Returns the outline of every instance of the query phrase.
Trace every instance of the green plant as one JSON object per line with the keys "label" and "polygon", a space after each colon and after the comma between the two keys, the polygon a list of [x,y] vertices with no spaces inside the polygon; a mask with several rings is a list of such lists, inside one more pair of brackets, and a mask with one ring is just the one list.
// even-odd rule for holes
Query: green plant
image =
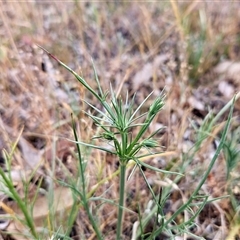
{"label": "green plant", "polygon": [[[178,162],[176,167],[179,171],[179,173],[183,173],[188,174],[187,171],[188,167],[192,162],[194,158],[206,139],[213,137],[212,131],[216,128],[216,122],[226,111],[229,107],[230,109],[229,115],[222,133],[220,141],[215,153],[208,166],[196,187],[188,199],[186,199],[180,207],[168,218],[162,213],[158,209],[159,205],[164,206],[173,187],[176,189],[178,184],[182,177],[181,175],[176,176],[174,180],[170,181],[170,186],[162,189],[159,204],[154,206],[151,210],[149,214],[143,220],[141,224],[143,229],[152,217],[158,217],[158,229],[154,232],[147,238],[143,239],[153,239],[158,236],[162,232],[167,233],[170,239],[174,239],[174,237],[179,235],[186,234],[189,236],[193,236],[197,239],[204,239],[195,235],[188,230],[195,225],[194,220],[200,213],[206,204],[216,200],[207,195],[201,194],[201,189],[219,156],[225,145],[228,132],[232,119],[232,115],[234,106],[235,99],[239,98],[240,94],[238,94],[214,117],[211,113],[207,115],[200,127],[195,129],[197,133],[196,136],[195,143],[191,149],[187,153],[183,154],[182,158],[182,162]],[[177,223],[177,218],[179,215],[184,214],[184,218],[182,223]],[[138,234],[139,238],[141,234],[139,229]],[[228,196],[223,196],[217,199],[223,198]],[[158,215],[156,216],[156,212]]]}
{"label": "green plant", "polygon": [[[100,115],[96,116],[86,112],[86,114],[104,131],[95,138],[101,138],[113,143],[114,151],[90,144],[79,142],[75,132],[75,137],[76,143],[109,152],[118,156],[120,165],[120,197],[118,207],[117,239],[121,239],[122,229],[122,223],[125,198],[125,176],[127,164],[130,160],[134,160],[146,182],[155,201],[156,206],[148,216],[141,220],[139,234],[143,237],[143,230],[149,220],[149,216],[152,217],[157,213],[155,224],[155,230],[149,235],[145,235],[149,239],[153,239],[159,234],[164,231],[172,237],[172,231],[191,234],[187,229],[194,224],[194,220],[199,214],[207,203],[213,201],[213,199],[209,200],[209,196],[205,195],[199,194],[200,189],[206,180],[224,145],[231,120],[235,98],[226,105],[215,118],[210,113],[199,130],[198,129],[197,141],[191,153],[183,163],[179,172],[183,173],[186,168],[191,162],[195,154],[198,150],[205,139],[210,136],[215,123],[226,110],[231,107],[230,113],[216,152],[202,178],[194,191],[190,197],[169,219],[165,219],[162,209],[169,193],[169,189],[164,189],[161,193],[158,199],[152,190],[141,168],[142,165],[156,171],[170,173],[165,171],[154,168],[138,160],[142,157],[140,153],[142,148],[150,149],[159,146],[153,138],[155,134],[159,132],[158,130],[148,137],[144,139],[143,137],[152,121],[162,108],[164,96],[158,96],[147,112],[138,116],[136,115],[148,99],[150,95],[142,102],[138,108],[134,111],[134,98],[130,101],[126,98],[125,103],[121,98],[117,98],[112,89],[110,90],[111,99],[108,103],[108,92],[104,93],[101,87],[95,70],[95,77],[98,87],[98,93],[89,86],[84,79],[63,63],[44,49],[45,52],[74,75],[80,83],[84,85],[97,99],[102,105],[105,111],[100,110],[88,102],[85,102]],[[190,216],[187,220],[180,224],[176,225],[174,223],[177,216],[186,210]],[[139,128],[138,134],[132,138],[129,130],[136,127]],[[180,173],[173,182],[174,185],[182,178]],[[102,239],[96,226],[93,226],[98,238]],[[143,123],[137,123],[137,120],[145,117]],[[89,211],[90,221],[94,224]],[[81,159],[80,153],[78,158]]]}
{"label": "green plant", "polygon": [[224,147],[224,153],[226,161],[227,171],[227,179],[230,180],[231,174],[231,173],[234,169],[237,166],[240,154],[239,141],[240,132],[240,128],[238,126],[238,128],[231,132],[231,134],[226,140]]}
{"label": "green plant", "polygon": [[[95,69],[94,67],[95,77],[98,88],[98,92],[91,87],[86,81],[75,72],[59,60],[46,50],[40,47],[51,57],[73,74],[81,84],[85,86],[88,91],[100,102],[104,109],[104,111],[97,108],[87,101],[86,103],[100,115],[96,116],[86,112],[87,115],[94,121],[96,125],[100,127],[102,131],[99,135],[94,137],[106,140],[113,144],[114,150],[112,151],[103,147],[85,143],[79,141],[74,129],[75,140],[77,144],[81,172],[80,170],[83,194],[79,192],[81,199],[98,238],[103,239],[88,208],[88,199],[86,198],[84,174],[84,168],[79,145],[83,145],[108,152],[117,156],[119,160],[120,169],[119,196],[118,210],[117,231],[116,235],[117,239],[121,239],[122,231],[122,225],[125,202],[125,194],[126,170],[128,162],[131,160],[135,161],[136,166],[138,166],[156,202],[158,202],[141,168],[143,166],[151,169],[157,172],[172,173],[170,172],[155,168],[139,160],[140,158],[152,155],[151,150],[159,146],[157,142],[153,137],[162,129],[159,129],[147,137],[144,137],[149,128],[150,125],[155,117],[160,111],[164,105],[164,100],[165,96],[162,94],[153,101],[147,112],[138,114],[151,95],[150,93],[139,106],[134,110],[135,100],[135,95],[130,101],[127,96],[125,101],[117,97],[111,87],[110,95],[108,92],[103,92]],[[143,156],[140,151],[143,149],[147,149],[150,153]],[[133,129],[138,128],[137,136],[132,136]],[[144,118],[143,123],[138,123],[139,120]]]}
{"label": "green plant", "polygon": [[[214,118],[212,114],[208,114],[201,127],[197,131],[196,143],[188,153],[184,155],[182,163],[178,164],[174,172],[174,163],[172,166],[173,171],[168,171],[153,167],[141,161],[142,157],[153,156],[152,150],[158,147],[158,144],[154,137],[161,129],[158,130],[146,137],[150,124],[163,107],[165,95],[163,94],[156,98],[150,106],[147,112],[142,113],[143,105],[150,99],[151,93],[135,110],[135,94],[130,101],[127,96],[125,101],[117,97],[112,88],[107,92],[103,92],[94,67],[96,83],[97,81],[98,91],[94,90],[86,81],[71,69],[43,48],[45,52],[74,75],[81,84],[101,103],[103,110],[96,107],[89,102],[85,101],[98,115],[94,115],[86,111],[86,113],[95,123],[101,129],[93,139],[101,139],[108,142],[113,145],[113,150],[89,143],[80,142],[78,138],[74,118],[72,122],[79,163],[78,179],[69,178],[69,183],[60,182],[72,190],[74,202],[71,208],[68,220],[68,230],[63,234],[61,229],[54,231],[53,224],[54,226],[53,212],[49,215],[50,219],[49,235],[54,233],[53,238],[60,237],[67,239],[78,212],[79,207],[83,207],[86,213],[98,239],[104,239],[97,220],[89,206],[89,202],[98,199],[90,196],[92,196],[92,192],[88,192],[85,173],[86,167],[86,162],[82,155],[82,147],[98,149],[113,154],[118,157],[119,163],[119,171],[120,176],[119,184],[120,188],[119,192],[118,213],[116,238],[121,240],[122,232],[122,225],[124,217],[125,203],[125,192],[126,172],[130,159],[136,163],[133,172],[137,166],[152,195],[154,201],[154,205],[149,214],[141,216],[139,213],[140,228],[137,231],[137,236],[146,239],[153,239],[163,232],[167,233],[170,237],[174,238],[174,233],[193,235],[188,229],[194,225],[194,220],[199,214],[206,204],[214,200],[205,195],[199,193],[202,186],[206,180],[224,145],[225,146],[227,133],[231,122],[233,109],[235,98],[232,99]],[[176,211],[171,217],[167,218],[164,214],[163,209],[169,196],[171,188],[180,181],[187,168],[191,163],[196,153],[205,139],[212,136],[212,132],[216,123],[223,114],[230,107],[230,112],[217,149],[206,171],[191,195]],[[30,208],[26,207],[27,203],[28,182],[24,182],[26,196],[23,200],[14,188],[10,177],[2,170],[0,170],[2,181],[6,187],[5,192],[17,202],[24,216],[20,221],[30,229],[29,235],[37,239],[41,234],[36,231],[33,219],[32,212],[34,202],[31,203]],[[146,167],[156,172],[163,173],[171,184],[167,187],[160,189],[160,194],[156,196],[147,179],[141,167]],[[5,153],[5,157],[8,169],[10,170],[12,156],[17,143],[16,142],[10,154]],[[153,216],[155,219],[153,230],[149,233],[144,233],[144,229]],[[182,223],[176,224],[176,218],[184,212],[188,216]],[[171,175],[175,176],[173,181],[167,177]],[[103,199],[105,201],[114,204],[114,201]],[[148,153],[145,155],[143,149],[147,149]],[[134,128],[138,132],[133,136]],[[236,94],[236,99],[239,98],[240,94]],[[50,201],[55,197],[50,196]]]}
{"label": "green plant", "polygon": [[230,199],[233,211],[231,215],[232,216],[229,216],[231,224],[229,234],[227,239],[229,239],[229,240],[233,238],[238,235],[239,229],[239,224],[240,220],[239,216],[240,206],[240,202],[238,198],[239,192],[239,166],[240,150],[239,143],[240,129],[238,126],[237,128],[231,131],[228,136],[225,142],[223,150],[226,163],[227,182],[227,186],[228,194],[230,195]]}
{"label": "green plant", "polygon": [[[70,210],[66,218],[63,218],[59,213],[64,206],[60,204],[58,208],[58,198],[62,198],[65,193],[66,187],[59,190],[53,189],[53,186],[47,186],[50,188],[45,191],[42,187],[43,179],[41,176],[36,182],[32,182],[39,168],[37,165],[35,169],[29,169],[26,171],[22,170],[17,172],[12,169],[12,162],[18,142],[21,137],[23,129],[20,132],[18,137],[13,144],[9,153],[5,150],[3,150],[3,157],[4,155],[6,169],[0,168],[0,179],[1,193],[10,198],[14,203],[9,205],[1,201],[0,205],[6,214],[1,216],[1,219],[5,221],[9,221],[9,225],[4,229],[6,233],[19,239],[19,237],[26,239],[45,239],[53,235],[53,239],[70,239],[68,236],[75,220],[78,208],[78,200],[73,196],[73,202],[70,206]],[[67,192],[66,196],[71,203],[72,201],[68,198],[72,196],[71,192]],[[50,183],[49,185],[53,185],[54,176],[51,176]],[[21,186],[20,189],[15,186],[16,182]],[[58,224],[64,222],[63,226],[59,227]],[[44,194],[40,189],[44,190]],[[64,232],[66,232],[66,236],[64,236]]]}
{"label": "green plant", "polygon": [[[199,214],[205,205],[214,199],[209,200],[209,196],[199,194],[200,189],[205,182],[224,145],[231,120],[235,98],[230,101],[215,118],[210,113],[199,131],[197,143],[192,152],[183,163],[178,174],[172,184],[177,183],[181,178],[186,168],[191,162],[195,153],[197,152],[201,144],[207,137],[211,136],[211,132],[215,124],[222,114],[231,106],[231,109],[218,147],[215,154],[202,178],[194,191],[189,198],[169,219],[165,219],[162,209],[169,193],[169,189],[164,189],[158,197],[156,197],[143,172],[140,166],[144,166],[158,172],[163,172],[167,174],[174,173],[152,167],[140,161],[142,148],[146,148],[150,151],[153,148],[158,147],[157,141],[152,138],[160,131],[158,130],[149,136],[144,138],[144,135],[147,131],[150,124],[162,108],[164,104],[164,95],[157,97],[148,110],[148,111],[138,116],[137,114],[145,103],[149,98],[151,94],[134,110],[134,97],[130,102],[127,96],[125,101],[117,97],[111,88],[110,94],[111,98],[108,101],[109,93],[103,92],[94,67],[95,77],[98,87],[98,92],[91,88],[86,81],[75,72],[59,60],[46,50],[41,47],[46,53],[74,75],[80,83],[84,85],[88,91],[92,93],[103,106],[104,111],[97,108],[88,102],[85,102],[100,115],[96,116],[86,112],[86,114],[103,130],[96,138],[107,140],[113,144],[114,150],[112,151],[103,147],[85,143],[79,141],[74,130],[76,143],[108,152],[118,156],[120,167],[120,196],[118,206],[117,239],[121,239],[123,214],[125,203],[125,177],[127,165],[130,160],[133,160],[138,167],[155,201],[155,205],[150,216],[156,216],[155,227],[151,234],[144,235],[149,239],[153,239],[158,236],[161,232],[165,231],[172,237],[173,231],[193,235],[187,229],[194,224],[194,220]],[[186,210],[190,217],[180,224],[176,225],[175,221],[176,217]],[[143,230],[149,220],[149,216],[141,220],[138,236],[144,237]],[[89,218],[99,239],[103,239],[92,217],[90,212],[88,212]],[[132,128],[139,128],[138,133],[133,138],[132,133]],[[80,162],[82,163],[79,145],[78,150]],[[89,199],[85,198],[85,208],[88,208],[87,203]],[[84,171],[81,171],[82,180],[84,183]],[[136,122],[143,117],[145,117],[142,123]],[[151,152],[147,155],[151,156]]]}
{"label": "green plant", "polygon": [[200,77],[215,65],[219,61],[221,53],[227,46],[223,46],[222,40],[223,36],[219,33],[213,34],[214,29],[211,25],[211,21],[207,11],[206,6],[199,6],[196,1],[189,3],[178,3],[174,0],[170,0],[171,4],[175,17],[176,21],[176,25],[180,33],[181,41],[186,47],[185,58],[186,56],[186,62],[188,65],[188,75],[189,83],[194,86],[196,85]]}
{"label": "green plant", "polygon": [[[4,158],[6,159],[6,166],[7,172],[6,172],[1,168],[0,167],[1,185],[1,191],[11,198],[16,201],[24,217],[23,219],[18,218],[15,214],[11,209],[6,207],[7,212],[11,215],[18,221],[29,228],[29,233],[26,233],[29,235],[35,238],[37,238],[37,234],[35,226],[33,221],[32,220],[32,202],[29,206],[28,198],[28,194],[27,191],[25,191],[25,195],[24,198],[21,197],[15,188],[13,182],[11,175],[11,164],[13,155],[20,137],[23,129],[22,129],[20,133],[18,138],[13,145],[10,153],[6,152],[8,151],[3,151]],[[28,188],[29,184],[29,180],[28,180],[24,182],[24,184],[25,190]],[[2,207],[4,206],[6,205],[2,205]]]}
{"label": "green plant", "polygon": [[[86,87],[88,91],[92,93],[102,105],[104,110],[100,110],[90,103],[86,101],[87,104],[99,114],[97,116],[87,112],[86,113],[102,131],[99,131],[98,135],[92,138],[106,140],[112,144],[114,150],[110,150],[90,143],[86,143],[79,141],[74,120],[72,122],[79,163],[79,170],[78,174],[79,178],[75,179],[70,178],[68,183],[60,182],[65,186],[69,187],[73,192],[74,203],[71,209],[67,224],[70,226],[64,235],[60,229],[54,233],[51,225],[54,225],[53,212],[49,215],[51,221],[48,234],[53,233],[53,238],[60,237],[67,240],[72,225],[76,218],[79,207],[84,207],[93,228],[98,239],[104,239],[97,222],[96,218],[93,214],[89,206],[89,202],[94,200],[92,196],[92,192],[88,192],[85,176],[86,162],[82,156],[82,146],[98,149],[116,155],[119,160],[120,185],[119,195],[118,210],[117,229],[116,238],[121,239],[125,205],[125,193],[126,171],[130,160],[135,161],[135,166],[133,170],[138,167],[151,193],[154,200],[154,205],[149,214],[144,216],[139,215],[140,227],[137,231],[137,236],[146,239],[153,239],[163,232],[167,233],[170,237],[174,238],[174,233],[191,235],[196,236],[187,230],[194,225],[194,220],[202,210],[206,204],[215,200],[199,193],[220,153],[225,145],[228,156],[231,148],[226,143],[226,137],[231,121],[235,99],[239,98],[240,94],[237,94],[215,117],[209,113],[198,130],[196,127],[197,134],[196,137],[196,143],[183,158],[182,164],[178,164],[178,170],[177,172],[158,169],[143,162],[141,158],[154,155],[151,151],[159,146],[154,137],[161,129],[158,130],[146,137],[145,136],[151,123],[155,117],[160,111],[164,105],[164,100],[165,96],[162,94],[154,100],[147,112],[141,113],[143,106],[150,99],[151,93],[135,110],[135,96],[130,100],[126,97],[125,101],[117,97],[111,87],[110,93],[103,92],[94,67],[95,77],[98,87],[98,92],[92,88],[87,82],[71,69],[44,49],[47,53],[76,77],[78,81]],[[168,218],[164,215],[163,208],[169,196],[171,188],[179,182],[188,167],[191,163],[196,153],[200,148],[205,139],[212,136],[212,132],[216,123],[223,114],[230,107],[230,112],[217,149],[206,171],[191,195],[176,211],[172,216]],[[24,182],[26,196],[23,200],[13,187],[11,176],[0,169],[0,174],[3,182],[6,187],[6,194],[15,200],[23,213],[25,219],[18,219],[31,230],[28,234],[35,238],[39,238],[41,234],[36,231],[32,214],[34,200],[28,208],[27,194],[28,190],[28,182]],[[160,189],[159,196],[156,196],[147,179],[141,167],[146,167],[157,172],[165,173],[167,180],[169,175],[176,174],[175,178],[171,182],[170,186]],[[5,157],[8,170],[10,170],[12,156],[17,144],[18,139],[12,149],[10,154],[5,153]],[[144,229],[152,217],[156,218],[152,232],[148,233],[144,233]],[[176,218],[184,211],[188,217],[182,223],[176,224]],[[143,149],[147,149],[149,154],[142,154]],[[228,172],[232,170],[233,166],[229,163]],[[133,136],[134,129],[137,129],[137,134]],[[140,119],[144,119],[143,121],[139,123]],[[55,197],[51,196],[50,201]],[[108,201],[114,204],[114,201]]]}

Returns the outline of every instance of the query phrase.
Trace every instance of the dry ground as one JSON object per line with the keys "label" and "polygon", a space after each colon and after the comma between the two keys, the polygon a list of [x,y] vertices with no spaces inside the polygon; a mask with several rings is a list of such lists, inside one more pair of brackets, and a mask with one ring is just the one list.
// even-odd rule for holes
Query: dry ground
{"label": "dry ground", "polygon": [[[37,171],[36,178],[43,175],[46,182],[52,165],[52,161],[56,161],[54,178],[67,180],[60,161],[75,177],[77,161],[73,154],[75,146],[65,138],[73,139],[71,123],[71,112],[77,120],[79,137],[83,141],[89,142],[98,129],[82,111],[89,109],[82,100],[86,100],[99,107],[99,105],[74,78],[71,74],[51,60],[36,44],[43,46],[86,79],[92,86],[96,86],[91,61],[91,57],[96,67],[103,89],[109,89],[110,84],[124,99],[127,90],[131,96],[136,92],[136,106],[153,90],[156,97],[164,88],[167,95],[165,107],[151,127],[153,131],[162,125],[167,128],[158,136],[162,154],[157,157],[145,160],[150,164],[162,168],[175,170],[188,154],[189,150],[196,141],[196,130],[193,126],[199,127],[210,110],[216,113],[227,103],[240,88],[240,3],[232,1],[213,2],[206,1],[178,2],[173,1],[137,2],[114,2],[96,1],[92,3],[79,1],[0,1],[0,148],[10,150],[14,141],[23,129],[18,146],[13,156],[12,167],[15,171],[28,170],[25,165],[41,164],[41,171]],[[231,197],[207,205],[196,220],[197,226],[191,230],[194,234],[205,239],[240,239],[239,212],[238,163],[234,165],[229,176],[227,176],[226,154],[221,154],[206,182],[202,191],[212,197],[220,197],[231,193]],[[223,116],[211,139],[207,139],[201,146],[186,169],[186,175],[172,189],[165,210],[167,215],[173,213],[191,193],[203,174],[215,150],[226,116]],[[151,197],[142,177],[136,172],[134,176],[127,184],[127,206],[136,214],[126,214],[124,224],[124,239],[131,239],[133,223],[138,220],[137,202],[144,213]],[[113,174],[117,169],[117,159],[108,154],[92,151],[86,154],[89,190],[99,181]],[[105,239],[114,239],[116,220],[116,207],[109,204],[101,205],[96,201],[96,210]],[[72,235],[76,235],[75,239],[96,239],[84,213],[81,210]],[[118,198],[118,180],[116,176],[103,183],[94,194],[113,200]],[[239,151],[239,119],[240,102],[235,104],[234,119],[229,136],[228,142],[234,144],[234,150]],[[156,192],[167,182],[158,174],[147,170],[146,175]],[[21,194],[21,185],[16,179],[16,187]],[[4,158],[1,154],[1,166],[5,168]],[[157,239],[169,239],[162,235]],[[33,181],[31,191],[35,190]],[[182,234],[178,239],[184,239]],[[240,158],[238,153],[236,159]]]}

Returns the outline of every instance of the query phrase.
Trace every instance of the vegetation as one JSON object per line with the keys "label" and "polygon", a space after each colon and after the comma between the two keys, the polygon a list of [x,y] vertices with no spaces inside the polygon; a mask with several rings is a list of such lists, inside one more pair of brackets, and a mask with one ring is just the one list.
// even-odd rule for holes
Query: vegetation
{"label": "vegetation", "polygon": [[1,67],[0,146],[2,150],[0,171],[2,200],[1,207],[3,212],[0,226],[2,239],[175,239],[180,236],[186,239],[235,239],[239,237],[239,188],[238,184],[239,154],[239,86],[237,65],[238,26],[228,29],[228,23],[238,20],[235,2],[222,3],[217,12],[210,2],[178,2],[173,0],[164,3],[120,2],[85,3],[77,1],[69,3],[1,3],[2,35],[0,54]]}

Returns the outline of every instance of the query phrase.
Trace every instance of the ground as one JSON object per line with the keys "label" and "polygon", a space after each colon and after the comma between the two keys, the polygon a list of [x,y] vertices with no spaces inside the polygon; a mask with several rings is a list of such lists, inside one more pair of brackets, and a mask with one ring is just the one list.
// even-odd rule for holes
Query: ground
{"label": "ground", "polygon": [[[0,92],[0,130],[1,168],[11,173],[15,189],[21,197],[36,201],[33,217],[34,223],[38,228],[42,227],[42,220],[49,217],[48,201],[42,192],[52,189],[56,198],[63,199],[57,211],[67,212],[74,204],[70,196],[72,191],[62,186],[62,182],[68,183],[78,177],[78,162],[72,126],[72,117],[76,123],[78,138],[83,142],[92,143],[92,139],[100,130],[84,112],[98,113],[87,105],[86,101],[101,109],[100,103],[65,69],[39,47],[44,48],[71,68],[81,76],[96,90],[93,62],[100,82],[104,90],[114,89],[119,98],[132,97],[135,93],[135,109],[153,91],[143,110],[143,113],[162,92],[166,94],[165,105],[150,127],[149,132],[153,132],[160,128],[164,128],[156,137],[161,148],[157,149],[159,153],[141,160],[154,167],[183,173],[182,177],[178,178],[170,174],[166,175],[147,169],[143,169],[147,180],[156,195],[160,193],[165,197],[163,211],[168,220],[181,205],[189,199],[204,175],[218,147],[230,109],[220,112],[240,89],[240,27],[240,6],[238,2],[180,1],[132,2],[116,0],[112,2],[100,1],[89,2],[75,1],[0,1],[0,7]],[[206,204],[194,220],[187,233],[178,229],[171,232],[176,239],[225,239],[232,240],[240,238],[239,213],[240,190],[239,177],[239,122],[240,101],[236,100],[230,127],[223,148],[198,194],[220,199]],[[119,191],[118,178],[118,159],[113,155],[84,147],[84,157],[87,161],[86,174],[88,192],[97,199],[90,204],[98,219],[104,239],[115,239],[117,212],[117,207],[110,202],[103,204],[102,199],[117,200]],[[150,217],[144,232],[152,231],[155,219],[151,204],[152,196],[139,170],[127,181],[126,192],[126,205],[131,211],[124,214],[123,239],[133,239],[134,225],[139,219],[139,212],[143,213],[143,219]],[[70,236],[74,239],[97,239],[83,208],[79,205],[78,213]],[[6,187],[2,186],[1,194],[3,214],[8,213],[22,214],[13,196],[7,194]],[[24,228],[19,222],[11,220],[8,226],[0,226],[3,239],[32,239],[12,233]],[[176,224],[180,224],[192,215],[185,210],[174,219]],[[169,231],[160,234],[154,239],[170,239]],[[56,232],[63,224],[56,220],[51,232]],[[102,142],[96,138],[95,143],[111,149],[107,141]],[[133,168],[132,164],[127,171],[127,177]],[[5,162],[10,159],[11,170]],[[209,123],[216,118],[213,126]],[[192,210],[196,210],[198,206],[192,206]],[[28,187],[27,194],[25,190],[26,182]]]}

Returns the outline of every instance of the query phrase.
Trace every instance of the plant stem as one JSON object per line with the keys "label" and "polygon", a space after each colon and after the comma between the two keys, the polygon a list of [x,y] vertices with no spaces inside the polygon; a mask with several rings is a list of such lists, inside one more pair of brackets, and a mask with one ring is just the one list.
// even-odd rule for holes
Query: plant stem
{"label": "plant stem", "polygon": [[37,238],[37,234],[35,228],[34,222],[33,222],[31,214],[29,212],[25,202],[23,202],[23,201],[19,195],[16,191],[12,183],[12,180],[8,178],[2,169],[1,167],[0,170],[0,174],[3,179],[4,184],[5,183],[13,197],[13,198],[17,203],[23,214],[25,218],[27,226],[29,227],[33,237],[36,238]]}
{"label": "plant stem", "polygon": [[122,225],[123,215],[125,203],[125,183],[126,165],[126,161],[121,162],[120,160],[120,163],[120,196],[118,210],[118,214],[117,231],[117,240],[119,240],[121,239],[122,229]]}
{"label": "plant stem", "polygon": [[[223,131],[222,138],[221,136],[220,142],[214,155],[210,162],[210,163],[207,169],[198,185],[186,203],[181,206],[165,223],[165,225],[167,228],[169,224],[174,221],[175,218],[188,207],[197,196],[198,193],[201,188],[206,181],[206,180],[214,165],[214,164],[218,158],[219,155],[225,143],[226,138],[231,121],[234,107],[234,104],[236,100],[236,96],[230,101],[231,103],[232,104],[228,106],[231,106],[227,121]],[[155,232],[155,236],[161,232],[162,230],[161,228]],[[209,198],[206,197],[202,206],[204,206]],[[196,217],[199,214],[195,214]]]}
{"label": "plant stem", "polygon": [[[92,214],[89,208],[88,201],[88,197],[86,191],[85,173],[85,169],[81,152],[81,148],[80,148],[79,144],[76,144],[77,148],[79,163],[79,170],[80,170],[79,174],[81,178],[82,186],[82,199],[83,205],[87,213],[89,219],[97,236],[98,240],[102,240],[103,239],[98,227]],[[74,121],[72,118],[72,123],[75,140],[77,142],[78,142],[78,138],[76,130],[76,126]]]}
{"label": "plant stem", "polygon": [[96,235],[97,235],[97,239],[99,240],[103,240],[102,234],[100,232],[98,227],[92,214],[89,208],[88,204],[88,200],[86,199],[84,199],[84,206],[87,213],[89,219],[91,223]]}

